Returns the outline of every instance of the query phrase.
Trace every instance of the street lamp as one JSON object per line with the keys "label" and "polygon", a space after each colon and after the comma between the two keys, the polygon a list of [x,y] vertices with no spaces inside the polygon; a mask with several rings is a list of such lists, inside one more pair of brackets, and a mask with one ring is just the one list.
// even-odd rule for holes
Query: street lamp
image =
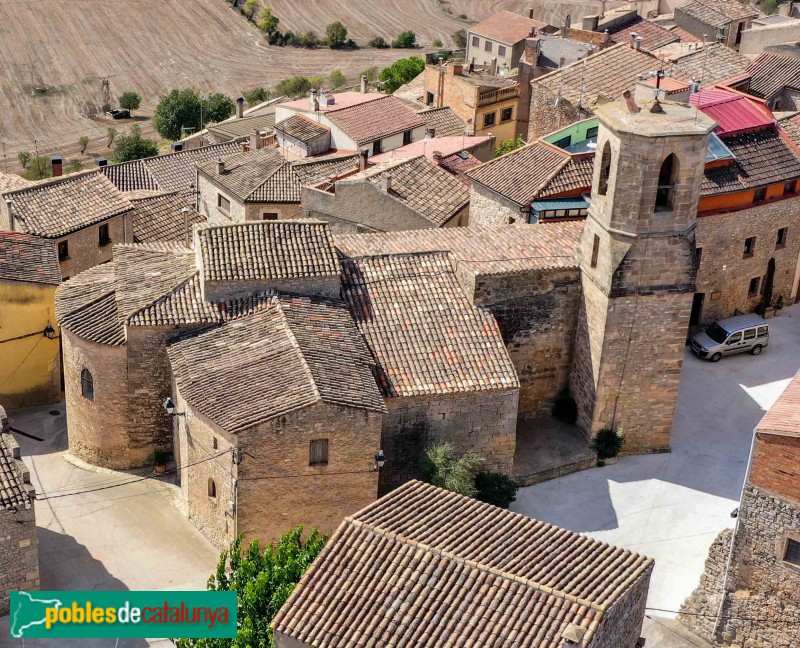
{"label": "street lamp", "polygon": [[374,470],[377,471],[383,467],[386,461],[386,457],[382,449],[375,454],[375,466]]}
{"label": "street lamp", "polygon": [[176,411],[176,406],[174,402],[171,397],[167,397],[163,404],[163,406],[168,415],[173,416],[185,416],[185,413]]}
{"label": "street lamp", "polygon": [[54,328],[48,323],[45,328],[43,332],[44,336],[51,340],[56,338],[56,332]]}

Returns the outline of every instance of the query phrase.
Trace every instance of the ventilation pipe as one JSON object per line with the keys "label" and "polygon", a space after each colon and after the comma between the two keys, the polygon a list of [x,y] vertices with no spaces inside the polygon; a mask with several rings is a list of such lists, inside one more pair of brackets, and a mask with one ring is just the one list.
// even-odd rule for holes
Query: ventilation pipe
{"label": "ventilation pipe", "polygon": [[239,119],[243,118],[244,108],[244,97],[240,97],[236,99],[236,118]]}
{"label": "ventilation pipe", "polygon": [[362,94],[366,94],[368,90],[368,80],[366,75],[362,75],[360,81],[360,90]]}
{"label": "ventilation pipe", "polygon": [[13,200],[8,199],[6,201],[9,223],[9,230],[14,233],[15,230],[15,220],[13,210]]}

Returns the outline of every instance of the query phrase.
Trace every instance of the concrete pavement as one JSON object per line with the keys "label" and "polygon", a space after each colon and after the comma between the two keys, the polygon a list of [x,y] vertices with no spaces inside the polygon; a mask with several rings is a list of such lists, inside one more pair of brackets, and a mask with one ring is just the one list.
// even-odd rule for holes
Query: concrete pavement
{"label": "concrete pavement", "polygon": [[737,507],[749,455],[753,428],[800,368],[800,304],[783,310],[780,316],[770,321],[772,328],[769,347],[758,357],[747,354],[725,357],[718,364],[700,361],[687,350],[672,437],[672,453],[660,455],[622,457],[617,465],[596,468],[521,489],[512,510],[651,556],[657,560],[648,600],[653,615],[675,616],[658,610],[676,611],[699,581],[710,544],[721,530],[734,525],[729,513]]}

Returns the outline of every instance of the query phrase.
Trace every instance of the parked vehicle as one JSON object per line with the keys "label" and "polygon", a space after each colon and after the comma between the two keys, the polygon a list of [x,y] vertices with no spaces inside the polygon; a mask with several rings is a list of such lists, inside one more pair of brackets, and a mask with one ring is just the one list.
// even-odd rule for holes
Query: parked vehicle
{"label": "parked vehicle", "polygon": [[752,355],[758,355],[769,344],[769,325],[763,318],[755,314],[732,317],[720,320],[701,332],[696,334],[691,341],[691,348],[700,358],[715,362],[719,361],[723,355],[745,352],[749,351]]}

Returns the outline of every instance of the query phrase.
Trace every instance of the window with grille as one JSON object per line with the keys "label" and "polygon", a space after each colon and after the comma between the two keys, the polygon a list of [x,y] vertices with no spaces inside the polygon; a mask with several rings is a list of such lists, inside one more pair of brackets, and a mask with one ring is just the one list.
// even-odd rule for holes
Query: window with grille
{"label": "window with grille", "polygon": [[495,123],[496,113],[494,112],[490,112],[492,113],[486,113],[484,116],[484,127],[488,127],[494,125]]}
{"label": "window with grille", "polygon": [[794,565],[800,566],[800,542],[793,539],[788,539],[787,542],[783,560]]}
{"label": "window with grille", "polygon": [[89,400],[94,400],[94,391],[93,376],[88,370],[84,368],[81,373],[81,395]]}
{"label": "window with grille", "polygon": [[309,465],[313,466],[318,465],[328,465],[328,439],[318,439],[310,441],[310,446]]}
{"label": "window with grille", "polygon": [[506,122],[511,120],[513,116],[513,108],[509,107],[502,109],[501,114],[501,122]]}

